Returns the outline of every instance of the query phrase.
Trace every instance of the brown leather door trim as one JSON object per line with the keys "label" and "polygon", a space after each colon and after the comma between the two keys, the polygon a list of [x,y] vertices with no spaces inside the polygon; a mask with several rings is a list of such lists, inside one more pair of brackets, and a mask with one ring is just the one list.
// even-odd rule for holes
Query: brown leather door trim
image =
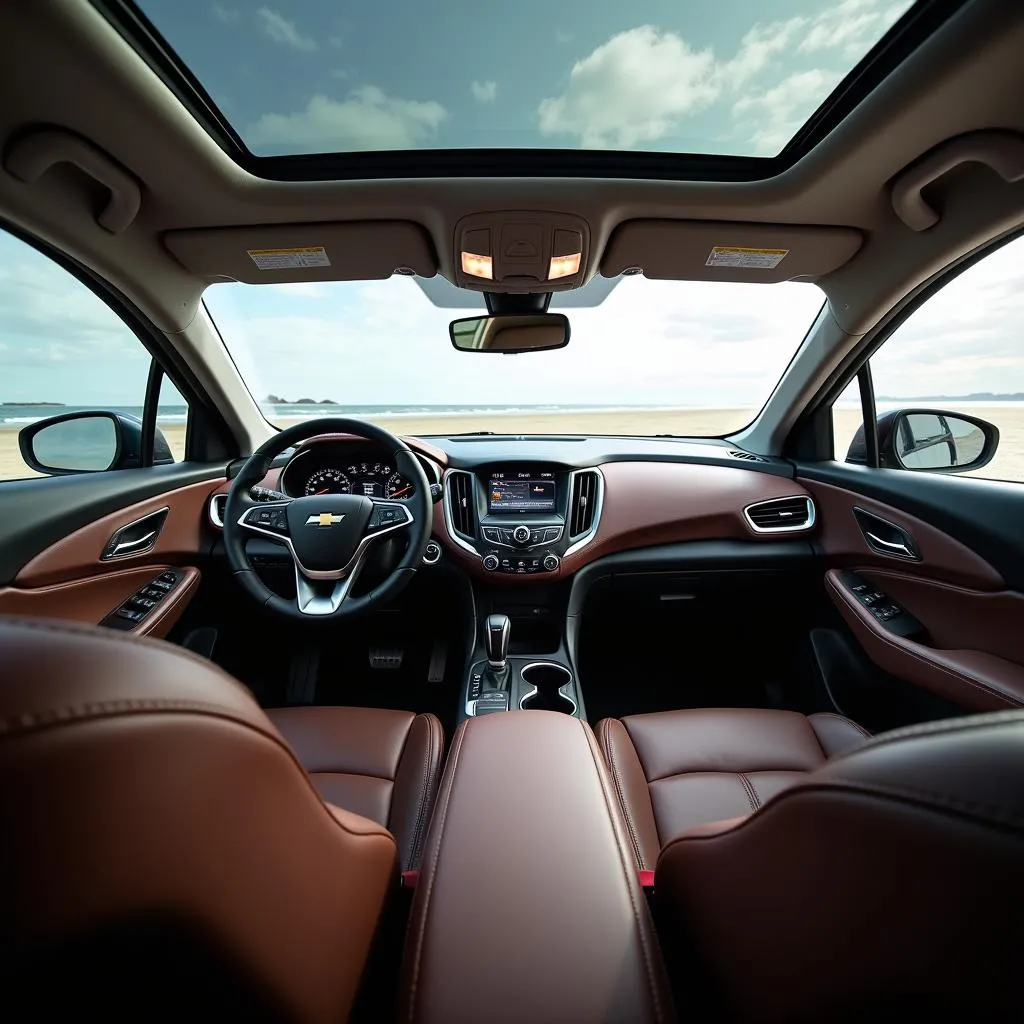
{"label": "brown leather door trim", "polygon": [[[926,646],[891,633],[870,614],[841,583],[839,570],[826,572],[826,589],[868,656],[873,662],[893,675],[930,690],[964,707],[980,711],[1024,707],[1024,666],[986,652],[972,649],[943,649]],[[908,603],[908,611],[914,612],[914,606]]]}
{"label": "brown leather door trim", "polygon": [[200,549],[207,520],[207,503],[211,494],[220,488],[222,480],[205,481],[160,494],[102,517],[74,532],[39,553],[22,568],[15,579],[15,587],[36,587],[110,572],[113,563],[100,561],[107,543],[118,530],[153,512],[168,506],[169,512],[154,546],[137,555],[130,555],[117,559],[117,567],[192,560]]}
{"label": "brown leather door trim", "polygon": [[[29,588],[15,586],[0,588],[0,614],[68,620],[97,624],[134,593],[169,566],[165,565],[147,565],[115,571],[59,584]],[[183,578],[170,594],[134,629],[130,631],[132,635],[165,636],[179,618],[198,587],[201,575],[198,569],[187,567]]]}
{"label": "brown leather door trim", "polygon": [[[849,567],[853,565],[897,569],[901,572],[946,581],[978,590],[1003,591],[1006,585],[1000,574],[986,561],[969,548],[935,527],[913,516],[856,492],[816,481],[801,480],[818,504],[819,543],[830,565]],[[852,511],[856,506],[882,518],[903,530],[914,540],[921,557],[920,563],[881,554],[870,548]]]}

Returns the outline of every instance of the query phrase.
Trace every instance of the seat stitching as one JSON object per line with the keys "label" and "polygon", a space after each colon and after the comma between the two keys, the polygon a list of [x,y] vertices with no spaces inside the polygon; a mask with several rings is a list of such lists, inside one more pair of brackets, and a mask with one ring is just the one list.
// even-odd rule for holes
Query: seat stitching
{"label": "seat stitching", "polygon": [[816,718],[828,717],[852,726],[859,734],[868,739],[872,739],[872,734],[857,722],[845,716],[831,712],[817,712],[811,717]]}
{"label": "seat stitching", "polygon": [[612,747],[612,742],[609,734],[612,728],[607,723],[613,720],[605,719],[599,724],[604,740],[605,753],[608,759],[619,802],[622,808],[636,856],[637,862],[641,869],[647,868],[647,864],[642,854],[638,835],[631,811],[626,800],[620,778],[618,767]]}
{"label": "seat stitching", "polygon": [[1024,701],[1012,695],[989,686],[964,675],[958,670],[921,655],[905,646],[893,642],[862,620],[852,604],[841,592],[838,586],[827,580],[828,584],[855,616],[857,621],[866,629],[873,638],[881,641],[898,653],[911,657],[928,668],[942,672],[975,689],[996,697],[1007,704],[1019,708],[1024,707]]}
{"label": "seat stitching", "polygon": [[424,764],[419,805],[414,832],[409,864],[410,868],[416,864],[420,850],[421,842],[427,819],[427,814],[429,802],[427,796],[433,776],[437,773],[439,758],[434,756],[435,746],[439,724],[435,727],[435,720],[429,715],[422,716],[427,727],[427,746]]}
{"label": "seat stitching", "polygon": [[387,782],[393,786],[395,780],[390,777],[356,771],[352,771],[345,769],[306,769],[310,776],[358,777]]}
{"label": "seat stitching", "polygon": [[639,939],[655,1014],[656,1020],[664,1020],[660,998],[654,972],[652,959],[648,944],[648,938],[643,926],[640,909],[637,903],[635,889],[637,885],[636,876],[627,865],[623,847],[616,828],[615,816],[609,797],[609,793],[601,770],[603,762],[585,723],[577,720],[583,732],[597,775],[598,786],[603,798],[614,838],[614,844],[625,879]]}
{"label": "seat stitching", "polygon": [[437,872],[437,867],[444,838],[444,829],[455,779],[457,763],[460,756],[466,733],[465,727],[458,733],[449,758],[449,785],[439,801],[441,813],[438,823],[438,840],[432,856],[426,864],[424,873],[427,879],[422,908],[419,917],[414,950],[408,1009],[408,1018],[410,1022],[414,1019],[416,1000],[422,953],[426,930],[429,907]]}
{"label": "seat stitching", "polygon": [[752,811],[756,811],[760,805],[760,800],[751,782],[745,773],[741,772],[737,772],[736,774],[740,780],[746,793]]}

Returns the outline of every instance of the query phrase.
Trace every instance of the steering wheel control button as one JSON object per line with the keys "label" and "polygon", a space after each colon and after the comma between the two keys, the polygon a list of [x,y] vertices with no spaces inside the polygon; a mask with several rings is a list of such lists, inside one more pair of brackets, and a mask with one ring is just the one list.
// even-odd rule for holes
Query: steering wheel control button
{"label": "steering wheel control button", "polygon": [[517,525],[512,531],[512,538],[515,543],[519,545],[524,545],[531,541],[531,531],[526,525]]}

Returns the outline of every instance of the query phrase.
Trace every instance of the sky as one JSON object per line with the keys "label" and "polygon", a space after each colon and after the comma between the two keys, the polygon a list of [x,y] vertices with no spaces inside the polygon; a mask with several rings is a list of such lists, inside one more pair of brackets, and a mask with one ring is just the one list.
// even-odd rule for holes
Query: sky
{"label": "sky", "polygon": [[474,0],[393,0],[386,4],[306,0],[137,0],[139,6],[193,71],[250,148],[257,154],[458,147],[580,147],[773,156],[910,4],[910,0],[588,0],[493,2]]}
{"label": "sky", "polygon": [[[178,47],[256,152],[396,146],[579,145],[753,153],[773,153],[907,4],[868,0],[683,3],[642,0],[638,3],[496,4],[394,2],[387,7],[322,0],[274,0],[273,4],[196,0],[143,0],[142,6]],[[513,357],[458,353],[449,346],[448,322],[469,311],[437,309],[407,277],[385,281],[290,285],[214,284],[205,298],[254,396],[308,397],[358,405],[501,404],[601,404],[760,408],[801,342],[824,298],[814,285],[711,284],[624,278],[598,308],[569,310],[573,338],[564,350]],[[43,256],[0,232],[0,402],[59,401],[69,404],[141,404],[149,360],[133,335],[103,303]],[[1021,239],[967,272],[917,313],[874,359],[876,390],[892,396],[1024,391],[1024,243]]]}

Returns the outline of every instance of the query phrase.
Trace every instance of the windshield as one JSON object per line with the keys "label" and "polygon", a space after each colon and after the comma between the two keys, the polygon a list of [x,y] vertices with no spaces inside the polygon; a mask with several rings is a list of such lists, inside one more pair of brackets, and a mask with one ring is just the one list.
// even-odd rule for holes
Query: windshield
{"label": "windshield", "polygon": [[824,297],[818,287],[807,283],[757,284],[652,281],[640,276],[623,278],[598,307],[567,309],[572,335],[565,349],[514,355],[456,351],[449,340],[449,322],[472,311],[436,307],[412,278],[396,276],[384,281],[264,285],[220,284],[209,287],[205,301],[249,389],[271,422],[280,426],[308,417],[348,414],[368,419],[399,432],[424,436],[469,432],[712,436],[734,432],[750,422],[763,405],[820,309]]}

